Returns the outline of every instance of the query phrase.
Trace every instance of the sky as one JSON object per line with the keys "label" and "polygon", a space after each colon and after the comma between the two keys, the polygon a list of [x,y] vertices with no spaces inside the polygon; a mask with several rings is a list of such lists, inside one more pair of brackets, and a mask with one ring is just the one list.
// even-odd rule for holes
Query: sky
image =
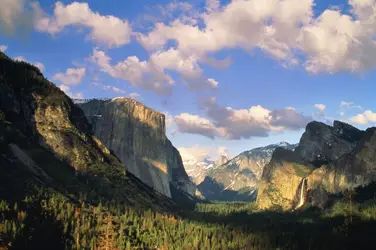
{"label": "sky", "polygon": [[167,135],[182,154],[183,159],[193,159],[216,158],[220,154],[236,155],[252,148],[285,141],[292,143],[298,142],[308,122],[315,120],[330,124],[335,120],[341,120],[362,129],[376,125],[375,79],[376,57],[376,0],[262,0],[195,0],[191,1],[153,0],[126,1],[120,0],[93,0],[86,2],[40,0],[36,1],[16,0],[0,0],[0,19],[0,50],[15,59],[29,62],[38,67],[45,76],[73,98],[111,98],[120,96],[133,98],[166,115]]}

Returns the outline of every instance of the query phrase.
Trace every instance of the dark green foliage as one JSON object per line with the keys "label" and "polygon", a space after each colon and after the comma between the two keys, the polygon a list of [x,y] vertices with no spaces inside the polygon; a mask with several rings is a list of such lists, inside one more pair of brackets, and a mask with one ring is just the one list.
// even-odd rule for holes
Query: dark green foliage
{"label": "dark green foliage", "polygon": [[315,210],[309,209],[304,212],[258,212],[253,203],[239,202],[219,202],[203,204],[197,204],[195,211],[191,212],[187,211],[181,216],[132,208],[117,201],[109,201],[93,206],[83,202],[73,203],[63,196],[54,193],[47,189],[34,189],[35,195],[25,197],[22,201],[10,203],[5,201],[0,201],[0,247],[7,247],[11,249],[52,249],[139,249],[144,246],[148,249],[304,249],[363,249],[376,243],[373,235],[376,230],[376,201],[363,204],[353,204],[352,213],[349,213],[348,202],[344,200],[337,203],[329,210],[323,213]]}

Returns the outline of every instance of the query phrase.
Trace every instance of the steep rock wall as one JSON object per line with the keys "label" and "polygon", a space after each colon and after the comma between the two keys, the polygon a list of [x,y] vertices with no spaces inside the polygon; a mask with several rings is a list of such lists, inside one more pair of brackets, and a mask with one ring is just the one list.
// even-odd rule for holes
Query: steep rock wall
{"label": "steep rock wall", "polygon": [[[320,207],[324,207],[329,194],[337,194],[356,187],[366,185],[376,180],[376,128],[371,128],[366,131],[361,131],[345,123],[335,121],[333,127],[317,122],[313,122],[307,125],[307,128],[300,141],[299,147],[293,152],[285,152],[275,151],[282,158],[290,157],[289,163],[278,163],[272,159],[271,163],[264,169],[257,202],[261,208],[269,208],[275,205],[279,205],[286,209],[290,209],[294,208],[293,202],[295,198],[293,196],[297,191],[298,178],[300,181],[306,176],[307,191],[310,193],[312,204]],[[312,170],[303,175],[289,170],[291,164],[301,164]],[[282,190],[291,190],[288,194]],[[291,201],[286,203],[285,198]],[[276,154],[273,158],[278,158]]]}
{"label": "steep rock wall", "polygon": [[266,209],[275,207],[279,207],[285,210],[289,210],[293,208],[297,205],[297,199],[299,188],[303,179],[309,175],[313,170],[311,165],[303,163],[300,158],[295,152],[281,148],[277,148],[274,153],[270,163],[265,166],[259,186],[257,200],[257,204],[260,209]]}
{"label": "steep rock wall", "polygon": [[184,170],[179,152],[173,146],[167,138],[165,134],[165,115],[154,110],[132,99],[126,98],[116,98],[111,100],[92,100],[86,103],[79,104],[89,120],[92,124],[94,133],[102,142],[114,152],[127,167],[128,170],[139,178],[145,183],[166,196],[171,197],[170,184],[174,185],[180,189],[194,195],[194,187]]}

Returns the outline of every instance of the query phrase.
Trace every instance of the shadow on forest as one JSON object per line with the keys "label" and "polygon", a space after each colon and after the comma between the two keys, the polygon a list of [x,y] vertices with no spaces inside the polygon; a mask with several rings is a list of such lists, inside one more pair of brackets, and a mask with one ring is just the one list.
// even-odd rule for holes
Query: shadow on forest
{"label": "shadow on forest", "polygon": [[252,213],[244,212],[234,212],[224,216],[214,212],[196,212],[187,216],[190,220],[195,221],[199,224],[222,224],[233,230],[246,234],[253,234],[264,235],[265,244],[274,248],[291,249],[373,249],[376,244],[376,221],[372,220],[365,221],[356,216],[348,217],[340,216],[324,218],[319,211],[308,210],[301,212],[256,212]]}

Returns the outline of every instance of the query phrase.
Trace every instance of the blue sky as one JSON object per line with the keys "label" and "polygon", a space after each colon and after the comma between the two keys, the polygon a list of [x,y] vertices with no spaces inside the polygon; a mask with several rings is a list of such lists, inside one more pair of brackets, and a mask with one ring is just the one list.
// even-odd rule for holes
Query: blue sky
{"label": "blue sky", "polygon": [[152,1],[148,0],[128,1],[117,0],[80,2],[66,1],[54,2],[45,0],[29,3],[22,0],[0,0],[0,5],[9,7],[0,9],[0,49],[13,58],[30,62],[41,68],[45,76],[73,97],[85,98],[125,96],[135,98],[146,105],[165,113],[168,124],[167,134],[177,148],[181,148],[187,158],[217,157],[218,153],[227,153],[234,156],[241,152],[252,148],[282,141],[297,143],[308,121],[317,120],[330,123],[335,119],[345,121],[363,129],[374,125],[376,119],[374,94],[376,89],[375,81],[376,47],[374,39],[376,34],[376,0],[329,1],[297,0],[238,1],[198,0],[188,2],[167,0]]}

